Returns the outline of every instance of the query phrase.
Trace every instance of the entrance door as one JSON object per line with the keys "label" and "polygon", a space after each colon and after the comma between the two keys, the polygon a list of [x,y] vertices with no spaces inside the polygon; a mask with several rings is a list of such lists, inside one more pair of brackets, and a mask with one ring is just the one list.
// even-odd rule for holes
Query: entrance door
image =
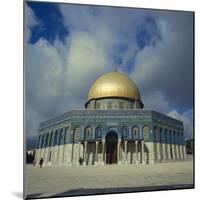
{"label": "entrance door", "polygon": [[114,131],[110,131],[106,136],[106,164],[110,164],[117,163],[117,143],[118,139],[117,135]]}

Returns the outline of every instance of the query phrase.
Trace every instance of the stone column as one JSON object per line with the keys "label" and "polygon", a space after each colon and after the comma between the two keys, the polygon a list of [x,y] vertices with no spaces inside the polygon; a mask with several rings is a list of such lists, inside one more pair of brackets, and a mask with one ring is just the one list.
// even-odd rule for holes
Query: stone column
{"label": "stone column", "polygon": [[55,145],[54,147],[55,139],[55,133],[56,133],[54,129],[52,137],[52,147],[51,145],[52,150],[51,161],[52,164],[54,164],[54,159],[55,147],[54,149]]}
{"label": "stone column", "polygon": [[180,149],[181,145],[179,143],[178,147],[179,155],[179,159],[181,159],[181,147]]}
{"label": "stone column", "polygon": [[174,142],[173,147],[173,158],[176,159],[177,159],[176,150],[176,135],[175,131],[171,132],[173,133]]}
{"label": "stone column", "polygon": [[144,147],[145,148],[144,144],[144,140],[141,141],[141,145],[142,151],[141,149],[142,153],[142,164],[146,164],[145,153]]}
{"label": "stone column", "polygon": [[162,143],[163,156],[163,160],[166,160],[166,147],[165,143]]}
{"label": "stone column", "polygon": [[102,164],[105,165],[106,164],[105,153],[105,140],[102,140]]}
{"label": "stone column", "polygon": [[184,144],[183,146],[183,156],[185,160],[186,158],[186,148]]}
{"label": "stone column", "polygon": [[179,159],[180,159],[179,149],[179,145],[177,143],[176,146],[176,158]]}
{"label": "stone column", "polygon": [[136,164],[138,164],[138,140],[135,140],[135,144],[136,154]]}
{"label": "stone column", "polygon": [[160,162],[161,158],[161,135],[160,128],[157,127],[157,133],[156,131],[158,139],[157,140],[157,161]]}
{"label": "stone column", "polygon": [[80,156],[80,140],[78,143],[78,156],[76,164],[78,167],[80,164],[79,160]]}
{"label": "stone column", "polygon": [[184,145],[182,143],[181,147],[182,157],[184,160]]}
{"label": "stone column", "polygon": [[157,144],[156,142],[157,148],[156,147],[157,151],[156,154],[157,152],[157,161],[159,162],[161,160],[161,156],[160,152],[161,154],[160,148],[161,150],[161,144],[158,142]]}
{"label": "stone column", "polygon": [[182,145],[179,145],[180,151],[180,159],[183,159],[183,156]]}
{"label": "stone column", "polygon": [[173,144],[171,145],[172,149],[172,159],[175,159],[175,145]]}
{"label": "stone column", "polygon": [[171,152],[170,148],[171,150],[171,145],[169,144],[167,144],[167,149],[168,159],[171,159],[171,153],[170,150]]}
{"label": "stone column", "polygon": [[125,164],[127,164],[127,141],[123,141],[125,142]]}
{"label": "stone column", "polygon": [[84,142],[85,146],[84,144],[84,158],[83,165],[86,165],[87,161],[87,157],[86,159],[87,153],[87,142]]}
{"label": "stone column", "polygon": [[95,164],[99,163],[98,162],[98,143],[100,142],[96,141],[96,145],[95,158]]}
{"label": "stone column", "polygon": [[120,148],[121,140],[118,140],[117,149],[117,154],[118,164],[121,164],[120,152]]}

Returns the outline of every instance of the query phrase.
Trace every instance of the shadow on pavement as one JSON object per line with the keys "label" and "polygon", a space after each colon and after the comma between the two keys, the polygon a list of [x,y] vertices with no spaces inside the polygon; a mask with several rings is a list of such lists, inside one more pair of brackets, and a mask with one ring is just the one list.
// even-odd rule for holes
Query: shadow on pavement
{"label": "shadow on pavement", "polygon": [[29,199],[40,198],[39,196],[43,193],[33,193],[35,194],[30,194],[26,195],[25,199]]}
{"label": "shadow on pavement", "polygon": [[193,189],[195,185],[191,184],[182,184],[180,185],[168,185],[156,186],[138,187],[129,187],[111,188],[104,188],[98,189],[100,188],[88,189],[82,188],[71,190],[64,192],[56,194],[50,197],[61,197],[72,196],[91,195],[105,194],[120,193],[140,192],[151,191],[171,190],[180,189]]}

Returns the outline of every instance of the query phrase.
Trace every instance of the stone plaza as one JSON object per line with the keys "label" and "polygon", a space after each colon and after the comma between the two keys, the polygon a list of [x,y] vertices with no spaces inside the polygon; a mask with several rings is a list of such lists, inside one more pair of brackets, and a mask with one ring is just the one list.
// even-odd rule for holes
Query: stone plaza
{"label": "stone plaza", "polygon": [[122,192],[146,191],[150,190],[169,189],[193,188],[193,159],[188,160],[174,162],[162,163],[151,165],[115,165],[117,164],[101,166],[96,165],[84,167],[64,166],[55,166],[40,168],[38,166],[34,167],[31,165],[26,165],[26,187],[25,189],[27,197],[32,198],[59,196],[88,195],[86,194],[100,194]]}

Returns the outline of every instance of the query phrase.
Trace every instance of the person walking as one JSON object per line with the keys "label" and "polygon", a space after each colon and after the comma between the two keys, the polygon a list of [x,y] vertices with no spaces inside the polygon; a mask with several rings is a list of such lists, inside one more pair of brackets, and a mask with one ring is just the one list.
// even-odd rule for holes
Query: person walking
{"label": "person walking", "polygon": [[43,158],[41,158],[39,163],[40,167],[41,168],[42,168],[43,160]]}

